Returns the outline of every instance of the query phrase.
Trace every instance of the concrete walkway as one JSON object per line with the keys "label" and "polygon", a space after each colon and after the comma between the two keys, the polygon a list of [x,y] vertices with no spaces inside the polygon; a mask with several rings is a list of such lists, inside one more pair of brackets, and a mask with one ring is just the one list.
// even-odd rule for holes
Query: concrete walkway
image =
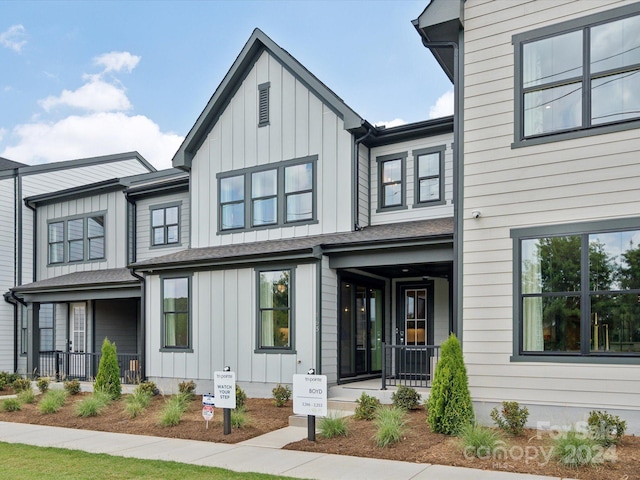
{"label": "concrete walkway", "polygon": [[309,479],[332,480],[369,480],[373,479],[388,480],[547,480],[559,478],[426,464],[422,464],[317,453],[282,450],[282,445],[307,438],[307,429],[302,427],[289,427],[236,444],[229,444],[84,430],[7,422],[0,422],[0,442],[19,443],[45,447],[67,448],[89,452],[144,459],[167,460],[185,463],[223,468],[241,472],[255,472]]}

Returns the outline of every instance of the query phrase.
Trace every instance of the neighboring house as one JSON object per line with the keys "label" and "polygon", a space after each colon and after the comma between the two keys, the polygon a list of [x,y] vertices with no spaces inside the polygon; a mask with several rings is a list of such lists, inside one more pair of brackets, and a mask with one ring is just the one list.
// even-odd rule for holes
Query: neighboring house
{"label": "neighboring house", "polygon": [[[640,433],[640,169],[637,164],[640,151],[640,1],[468,1],[433,0],[414,24],[450,78],[457,83],[460,132],[460,208],[462,337],[472,396],[481,415],[499,402],[515,400],[529,407],[531,425],[541,422],[566,425],[593,409],[606,410],[628,420],[631,432]],[[454,80],[454,50],[449,42],[458,43],[460,63]]]}
{"label": "neighboring house", "polygon": [[166,170],[119,178],[26,198],[25,204],[34,211],[37,243],[35,261],[37,281],[10,289],[15,298],[23,303],[27,312],[25,326],[21,334],[25,356],[18,370],[39,374],[88,379],[95,376],[102,343],[105,337],[116,343],[123,380],[131,382],[141,379],[144,354],[144,332],[141,320],[141,279],[130,273],[127,266],[139,257],[145,258],[153,251],[168,253],[188,245],[188,174],[178,170]]}
{"label": "neighboring house", "polygon": [[[146,376],[168,389],[185,379],[194,379],[202,390],[211,387],[213,372],[229,365],[237,374],[237,380],[252,394],[268,394],[276,383],[291,383],[293,375],[314,368],[333,384],[365,378],[379,378],[386,359],[386,373],[425,378],[432,367],[428,357],[438,354],[433,347],[446,338],[452,326],[453,214],[452,117],[385,129],[371,126],[298,62],[259,30],[255,30],[176,154],[172,164],[190,173],[191,246],[179,252],[139,261],[131,267],[145,278]],[[384,355],[382,344],[421,346],[423,359],[396,366],[391,349]]]}
{"label": "neighboring house", "polygon": [[153,167],[136,152],[29,166],[0,158],[0,249],[2,253],[0,263],[0,287],[7,302],[0,302],[0,371],[17,371],[23,374],[27,373],[25,358],[27,339],[25,333],[27,326],[26,309],[7,292],[12,287],[36,281],[34,265],[36,261],[33,248],[35,229],[33,221],[33,212],[23,202],[24,198],[45,193],[100,181],[120,175],[131,175],[154,171]]}

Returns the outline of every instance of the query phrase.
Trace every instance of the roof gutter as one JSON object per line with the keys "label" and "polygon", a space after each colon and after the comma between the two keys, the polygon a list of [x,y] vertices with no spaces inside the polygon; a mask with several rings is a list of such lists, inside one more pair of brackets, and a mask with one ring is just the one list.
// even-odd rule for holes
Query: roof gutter
{"label": "roof gutter", "polygon": [[10,304],[14,305],[14,332],[13,336],[14,344],[14,358],[13,373],[17,372],[18,368],[18,342],[19,322],[18,307],[18,303],[24,305],[26,308],[27,304],[23,300],[17,297],[13,291],[9,291],[3,295],[5,301]]}
{"label": "roof gutter", "polygon": [[[36,281],[37,254],[37,236],[38,238],[37,212],[36,208],[29,202],[28,202],[26,198],[24,202],[26,207],[33,211],[33,229],[32,252],[32,263],[33,261],[32,270],[32,282]],[[22,281],[19,282],[22,284]]]}

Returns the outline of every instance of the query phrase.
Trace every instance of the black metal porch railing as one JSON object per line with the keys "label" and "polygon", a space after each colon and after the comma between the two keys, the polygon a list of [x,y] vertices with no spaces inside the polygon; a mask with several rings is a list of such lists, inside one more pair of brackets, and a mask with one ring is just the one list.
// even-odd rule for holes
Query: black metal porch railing
{"label": "black metal porch railing", "polygon": [[[39,366],[37,373],[40,376],[46,376],[54,378],[58,381],[77,379],[81,381],[91,381],[96,377],[101,356],[101,353],[88,353],[53,351],[40,351]],[[139,383],[141,380],[141,374],[139,354],[117,354],[118,363],[120,370],[120,379],[122,383],[127,384]]]}
{"label": "black metal porch railing", "polygon": [[440,346],[432,345],[389,345],[383,343],[382,382],[382,389],[385,390],[387,386],[395,386],[402,385],[412,387],[426,388],[430,386],[434,371],[439,358],[439,352]]}

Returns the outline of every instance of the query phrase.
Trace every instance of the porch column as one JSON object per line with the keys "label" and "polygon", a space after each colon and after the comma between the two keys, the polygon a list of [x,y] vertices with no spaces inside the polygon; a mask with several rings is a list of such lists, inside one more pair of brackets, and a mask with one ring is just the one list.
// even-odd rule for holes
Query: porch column
{"label": "porch column", "polygon": [[27,377],[31,378],[38,372],[39,368],[40,338],[39,325],[39,315],[40,303],[29,303],[26,308],[27,312]]}

